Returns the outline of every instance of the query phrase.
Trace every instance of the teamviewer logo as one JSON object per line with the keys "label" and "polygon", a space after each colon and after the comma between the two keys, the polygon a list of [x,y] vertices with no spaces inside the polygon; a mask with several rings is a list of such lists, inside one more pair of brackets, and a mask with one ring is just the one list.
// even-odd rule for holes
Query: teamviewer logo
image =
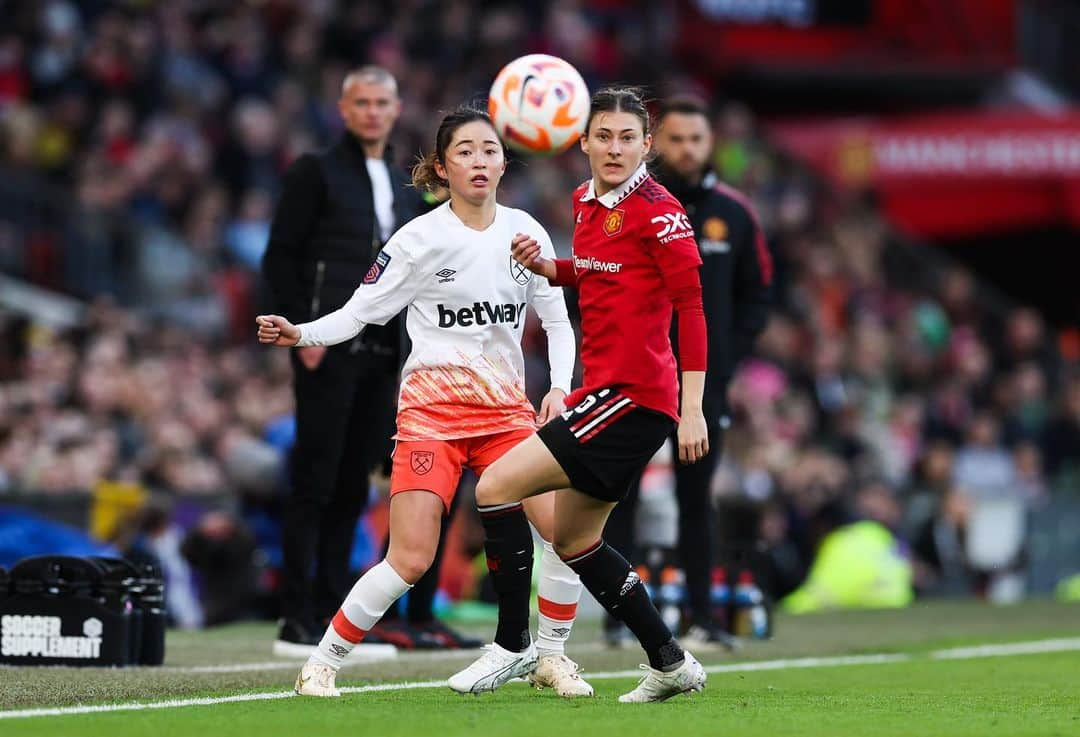
{"label": "teamviewer logo", "polygon": [[103,623],[96,617],[87,618],[83,623],[83,632],[84,636],[89,637],[96,638],[101,636],[103,632]]}

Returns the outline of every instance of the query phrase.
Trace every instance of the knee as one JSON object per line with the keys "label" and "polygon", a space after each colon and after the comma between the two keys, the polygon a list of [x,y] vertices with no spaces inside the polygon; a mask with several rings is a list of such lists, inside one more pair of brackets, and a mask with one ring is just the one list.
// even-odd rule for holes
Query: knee
{"label": "knee", "polygon": [[387,560],[395,571],[406,583],[413,585],[429,570],[434,558],[434,550],[422,549],[410,549],[405,551],[394,550],[388,551]]}
{"label": "knee", "polygon": [[582,552],[591,543],[596,541],[583,542],[579,539],[573,536],[561,535],[556,533],[555,538],[552,542],[552,546],[557,556],[564,561]]}
{"label": "knee", "polygon": [[570,549],[568,541],[565,540],[556,535],[552,541],[552,547],[555,553],[561,560],[565,560],[573,554],[573,551]]}
{"label": "knee", "polygon": [[477,483],[475,490],[475,497],[477,505],[483,507],[503,503],[507,501],[502,495],[505,484],[501,483],[499,479],[500,473],[496,463],[484,471]]}

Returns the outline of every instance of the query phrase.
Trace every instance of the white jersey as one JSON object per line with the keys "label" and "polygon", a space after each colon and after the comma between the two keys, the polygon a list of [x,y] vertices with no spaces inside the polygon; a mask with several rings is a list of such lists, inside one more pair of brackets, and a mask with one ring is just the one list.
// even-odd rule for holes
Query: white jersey
{"label": "white jersey", "polygon": [[547,231],[527,212],[497,205],[493,223],[482,232],[465,226],[447,203],[407,223],[393,235],[345,306],[317,320],[299,325],[301,336],[298,346],[331,345],[351,339],[368,324],[384,324],[408,306],[406,325],[413,347],[404,365],[398,407],[398,440],[453,439],[535,427],[535,412],[526,398],[521,344],[527,305],[533,306],[547,335],[551,387],[569,392],[575,357],[575,342],[562,291],[518,265],[510,255],[510,242],[517,232],[536,238],[545,257],[556,257]]}

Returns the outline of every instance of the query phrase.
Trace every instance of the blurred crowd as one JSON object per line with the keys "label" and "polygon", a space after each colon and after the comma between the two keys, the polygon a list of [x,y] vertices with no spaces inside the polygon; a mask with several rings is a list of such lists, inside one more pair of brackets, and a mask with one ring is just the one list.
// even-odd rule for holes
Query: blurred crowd
{"label": "blurred crowd", "polygon": [[[1002,499],[1021,513],[1065,490],[1080,491],[1080,368],[1077,347],[1065,341],[1033,310],[990,300],[972,274],[896,241],[866,198],[830,191],[767,145],[750,111],[674,63],[671,6],[652,2],[632,14],[605,0],[494,4],[400,0],[396,2],[175,0],[169,3],[49,0],[0,4],[0,180],[0,269],[87,300],[91,306],[77,326],[55,329],[0,309],[0,493],[91,491],[105,483],[132,483],[172,499],[227,495],[267,500],[279,492],[292,403],[285,352],[256,350],[250,324],[259,300],[259,267],[284,169],[297,154],[330,142],[342,131],[335,105],[344,73],[363,62],[384,65],[398,78],[405,109],[392,139],[401,165],[430,147],[439,111],[480,99],[500,65],[526,51],[553,53],[574,62],[591,86],[615,80],[645,85],[655,99],[672,92],[697,92],[716,103],[716,171],[755,200],[778,265],[774,312],[754,358],[741,368],[731,390],[735,416],[714,490],[719,500],[745,500],[760,509],[755,536],[781,560],[789,589],[804,575],[825,525],[856,518],[878,520],[913,552],[918,587],[926,592],[979,586],[962,542],[974,504]],[[571,227],[568,194],[588,171],[582,156],[514,161],[499,199],[535,213],[565,252]],[[540,340],[534,325],[527,339],[532,383],[545,377]],[[25,207],[26,191],[49,206]],[[209,534],[228,537],[218,516]]]}

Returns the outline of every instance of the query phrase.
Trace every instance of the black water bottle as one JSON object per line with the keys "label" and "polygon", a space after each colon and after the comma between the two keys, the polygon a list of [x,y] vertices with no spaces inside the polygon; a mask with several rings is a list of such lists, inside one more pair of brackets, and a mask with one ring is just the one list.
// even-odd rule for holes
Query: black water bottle
{"label": "black water bottle", "polygon": [[26,558],[18,562],[11,571],[11,592],[15,594],[38,595],[50,598],[77,598],[93,599],[102,576],[101,568],[91,560],[69,556],[51,555],[43,555]]}
{"label": "black water bottle", "polygon": [[91,556],[93,560],[102,568],[103,574],[98,592],[104,604],[109,610],[122,616],[126,623],[126,629],[128,636],[127,644],[126,663],[134,665],[141,663],[142,629],[142,611],[134,604],[138,591],[138,571],[135,566],[124,559],[101,556]]}
{"label": "black water bottle", "polygon": [[164,582],[161,572],[155,565],[147,563],[139,567],[137,606],[142,611],[142,636],[140,665],[161,665],[164,660],[166,625],[167,618],[164,595]]}

